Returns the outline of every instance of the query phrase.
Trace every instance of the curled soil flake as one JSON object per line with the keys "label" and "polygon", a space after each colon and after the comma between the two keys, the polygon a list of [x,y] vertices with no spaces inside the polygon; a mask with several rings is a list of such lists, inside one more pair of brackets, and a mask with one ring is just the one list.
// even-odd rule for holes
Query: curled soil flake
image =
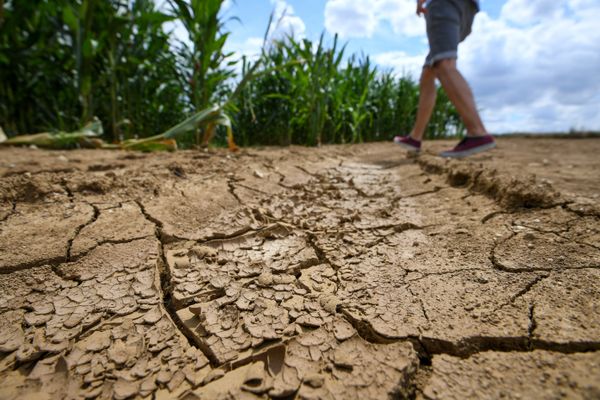
{"label": "curled soil flake", "polygon": [[139,388],[139,384],[136,382],[131,382],[121,379],[115,383],[113,388],[114,392],[114,398],[117,400],[124,400],[132,397],[138,394]]}
{"label": "curled soil flake", "polygon": [[85,340],[84,345],[85,349],[89,351],[96,352],[103,350],[109,347],[111,342],[110,339],[110,331],[104,331],[102,332],[94,332],[90,337]]}

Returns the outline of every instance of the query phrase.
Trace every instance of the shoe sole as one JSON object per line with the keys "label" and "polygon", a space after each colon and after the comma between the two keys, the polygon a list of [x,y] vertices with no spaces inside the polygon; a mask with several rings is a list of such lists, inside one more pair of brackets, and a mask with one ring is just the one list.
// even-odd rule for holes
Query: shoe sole
{"label": "shoe sole", "polygon": [[458,152],[444,152],[440,153],[440,156],[446,158],[462,158],[492,149],[496,147],[496,143],[495,142],[476,147],[471,149]]}
{"label": "shoe sole", "polygon": [[402,142],[395,142],[394,140],[394,144],[398,145],[403,148],[411,152],[415,153],[419,153],[420,151],[420,149],[404,143]]}

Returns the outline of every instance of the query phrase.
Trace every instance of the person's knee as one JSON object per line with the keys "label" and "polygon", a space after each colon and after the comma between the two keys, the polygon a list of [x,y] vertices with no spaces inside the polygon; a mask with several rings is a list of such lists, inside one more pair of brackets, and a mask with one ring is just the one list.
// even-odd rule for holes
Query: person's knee
{"label": "person's knee", "polygon": [[433,67],[424,67],[421,74],[420,81],[421,84],[426,84],[431,82],[435,80],[436,76],[436,74]]}
{"label": "person's knee", "polygon": [[436,74],[441,75],[447,74],[447,73],[456,69],[456,60],[454,59],[442,59],[435,63],[434,68]]}

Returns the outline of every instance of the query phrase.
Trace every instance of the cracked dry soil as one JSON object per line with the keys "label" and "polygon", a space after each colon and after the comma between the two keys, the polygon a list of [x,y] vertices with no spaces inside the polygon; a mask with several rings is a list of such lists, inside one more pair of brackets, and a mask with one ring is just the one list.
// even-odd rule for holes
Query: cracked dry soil
{"label": "cracked dry soil", "polygon": [[444,161],[427,154],[413,160],[386,143],[352,146],[248,150],[237,154],[190,152],[151,155],[96,151],[49,152],[26,149],[0,149],[0,399],[128,398],[179,399],[329,399],[600,398],[600,253],[599,162],[600,140],[500,139],[500,150],[465,161]]}

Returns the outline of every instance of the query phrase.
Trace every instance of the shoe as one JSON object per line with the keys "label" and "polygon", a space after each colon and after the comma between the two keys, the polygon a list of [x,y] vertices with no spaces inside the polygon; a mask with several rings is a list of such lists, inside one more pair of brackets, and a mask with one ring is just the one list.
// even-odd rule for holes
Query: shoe
{"label": "shoe", "polygon": [[408,136],[398,136],[394,137],[393,142],[399,145],[407,150],[411,152],[420,152],[421,145],[421,141],[419,141],[412,139],[409,134]]}
{"label": "shoe", "polygon": [[483,136],[468,136],[464,138],[451,150],[445,151],[439,154],[441,157],[454,158],[462,158],[494,148],[496,145],[494,138],[490,134]]}

